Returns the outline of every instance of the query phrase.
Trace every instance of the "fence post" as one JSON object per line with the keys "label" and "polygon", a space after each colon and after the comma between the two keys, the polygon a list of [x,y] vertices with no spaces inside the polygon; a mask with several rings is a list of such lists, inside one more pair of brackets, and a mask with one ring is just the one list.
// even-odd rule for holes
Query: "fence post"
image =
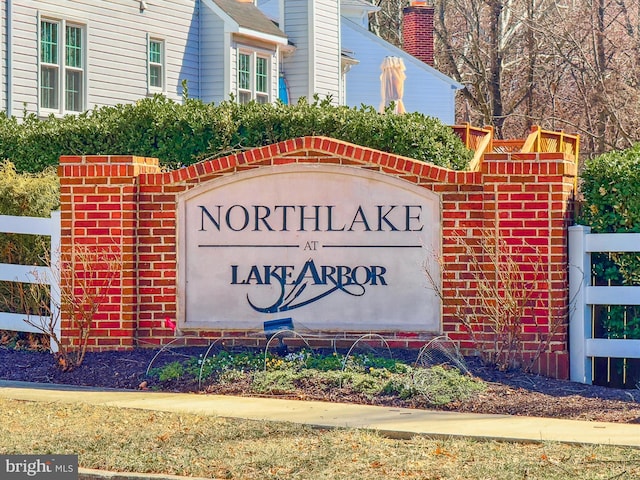
{"label": "fence post", "polygon": [[[57,338],[61,340],[61,324],[62,320],[60,311],[61,307],[61,242],[61,211],[58,210],[51,213],[51,220],[52,226],[51,230],[50,243],[50,311],[51,319],[57,319],[54,328]],[[51,341],[51,352],[57,353],[57,344]]]}
{"label": "fence post", "polygon": [[591,253],[586,251],[586,239],[591,229],[590,227],[577,225],[569,227],[568,240],[569,263],[569,340],[570,362],[570,381],[592,384],[592,360],[586,354],[586,339],[592,337],[591,306],[586,304],[586,289],[591,280]]}

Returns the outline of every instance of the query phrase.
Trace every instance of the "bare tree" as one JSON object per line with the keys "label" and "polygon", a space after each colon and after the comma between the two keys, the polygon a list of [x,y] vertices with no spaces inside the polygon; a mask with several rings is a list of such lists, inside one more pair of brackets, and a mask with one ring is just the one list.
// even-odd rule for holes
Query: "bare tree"
{"label": "bare tree", "polygon": [[[461,92],[457,104],[457,121],[468,121],[476,125],[493,125],[499,137],[520,137],[525,135],[533,124],[552,129],[561,129],[582,134],[582,153],[597,154],[612,149],[625,148],[640,140],[640,2],[636,0],[435,0],[435,66],[465,86]],[[371,17],[371,30],[393,43],[401,46],[402,10],[410,3],[406,0],[375,0],[382,10]]]}
{"label": "bare tree", "polygon": [[596,154],[612,149],[625,148],[640,140],[640,125],[638,118],[640,111],[640,91],[637,72],[640,65],[640,42],[639,21],[640,5],[636,2],[632,4],[626,0],[582,0],[566,5],[559,4],[556,9],[556,22],[537,25],[551,44],[550,49],[569,69],[562,90],[564,105],[558,114],[562,123],[571,126],[583,135],[583,151]]}
{"label": "bare tree", "polygon": [[399,47],[402,45],[402,31],[403,9],[411,3],[407,0],[374,0],[373,3],[381,9],[370,17],[370,30],[382,38]]}
{"label": "bare tree", "polygon": [[464,85],[458,113],[461,119],[476,124],[493,125],[498,137],[523,135],[534,122],[538,108],[535,92],[540,78],[544,77],[545,39],[533,28],[539,20],[550,14],[554,3],[550,0],[485,0],[477,2],[469,2],[462,0],[437,0],[436,5],[436,63],[439,68]]}

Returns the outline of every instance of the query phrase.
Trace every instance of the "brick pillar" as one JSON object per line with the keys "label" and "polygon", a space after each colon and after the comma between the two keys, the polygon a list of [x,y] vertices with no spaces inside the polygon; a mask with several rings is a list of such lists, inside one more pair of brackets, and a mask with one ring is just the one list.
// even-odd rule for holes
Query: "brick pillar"
{"label": "brick pillar", "polygon": [[[486,154],[483,164],[483,181],[485,196],[485,216],[487,227],[496,229],[499,235],[506,243],[510,251],[530,272],[531,303],[530,316],[522,319],[522,339],[526,359],[535,360],[532,370],[557,378],[568,378],[567,325],[568,307],[568,279],[567,262],[568,226],[572,219],[572,200],[577,169],[575,162],[558,153]],[[543,343],[547,348],[538,357],[538,349]]]}
{"label": "brick pillar", "polygon": [[[114,349],[127,349],[133,347],[137,320],[137,287],[136,264],[137,224],[137,176],[143,173],[159,172],[158,159],[127,156],[61,156],[58,170],[61,186],[61,242],[63,289],[75,299],[85,299],[83,303],[99,302],[96,311],[92,316],[92,329],[88,345],[89,350]],[[69,310],[63,306],[61,324],[63,343],[78,346],[78,330]]]}
{"label": "brick pillar", "polygon": [[403,9],[403,23],[402,27],[403,35],[403,49],[408,53],[419,59],[430,66],[434,66],[434,8],[431,1],[413,1],[410,6]]}

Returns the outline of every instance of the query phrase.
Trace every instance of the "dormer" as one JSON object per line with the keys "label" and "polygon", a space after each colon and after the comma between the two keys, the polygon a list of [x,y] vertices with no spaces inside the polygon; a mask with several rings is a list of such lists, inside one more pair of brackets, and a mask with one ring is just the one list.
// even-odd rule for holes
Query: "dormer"
{"label": "dormer", "polygon": [[278,100],[280,61],[282,51],[290,49],[286,35],[250,1],[226,0],[203,0],[203,7],[201,11],[201,49],[200,53],[202,85],[201,98],[206,101],[218,101],[229,98],[230,93],[239,103],[247,103],[253,100],[260,103],[269,103]]}

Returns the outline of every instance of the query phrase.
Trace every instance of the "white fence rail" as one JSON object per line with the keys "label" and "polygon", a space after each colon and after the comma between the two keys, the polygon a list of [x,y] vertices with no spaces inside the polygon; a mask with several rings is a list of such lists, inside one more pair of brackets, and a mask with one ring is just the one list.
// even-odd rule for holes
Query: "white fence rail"
{"label": "white fence rail", "polygon": [[[58,319],[54,332],[60,337],[59,309],[60,301],[59,272],[53,270],[59,267],[60,237],[60,211],[51,213],[51,218],[43,218],[0,215],[0,233],[8,233],[50,236],[50,266],[31,266],[0,263],[0,281],[43,284],[50,285],[50,309],[51,317],[39,317],[33,320],[46,326],[51,318]],[[27,315],[23,314],[4,312],[0,312],[0,330],[7,330],[27,332],[41,332],[35,327],[25,322]]]}
{"label": "white fence rail", "polygon": [[592,305],[640,305],[640,287],[620,286],[591,286],[591,254],[599,252],[640,252],[640,234],[633,233],[615,234],[590,234],[590,227],[572,225],[569,229],[569,297],[572,301],[569,323],[570,373],[571,381],[592,384],[593,357],[640,358],[640,340],[622,339],[593,339],[592,324]]}

